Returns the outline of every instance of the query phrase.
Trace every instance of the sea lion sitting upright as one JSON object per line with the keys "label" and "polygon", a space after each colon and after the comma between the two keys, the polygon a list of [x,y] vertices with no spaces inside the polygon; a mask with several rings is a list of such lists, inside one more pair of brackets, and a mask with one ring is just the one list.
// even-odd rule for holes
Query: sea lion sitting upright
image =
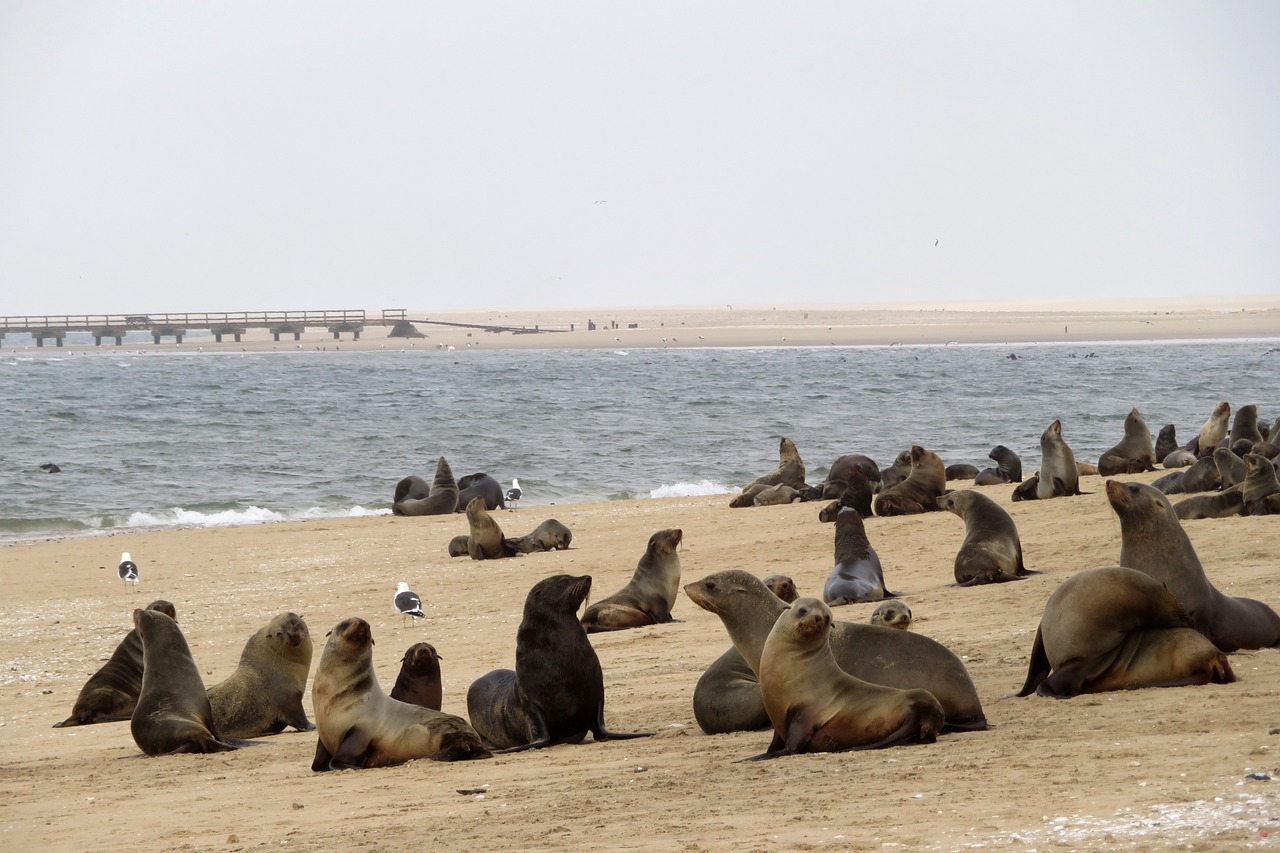
{"label": "sea lion sitting upright", "polygon": [[1258,424],[1257,415],[1257,406],[1253,404],[1248,404],[1237,409],[1229,434],[1231,444],[1243,439],[1252,443],[1259,443],[1264,440]]}
{"label": "sea lion sitting upright", "polygon": [[873,517],[872,501],[878,479],[873,482],[863,471],[855,468],[849,472],[846,487],[840,495],[838,501],[833,502],[822,509],[819,514],[819,520],[825,523],[834,522],[841,507],[852,507],[863,519]]}
{"label": "sea lion sitting upright", "polygon": [[1120,564],[1147,573],[1169,589],[1195,621],[1194,627],[1206,636],[1223,652],[1230,653],[1242,648],[1255,649],[1280,644],[1280,618],[1270,606],[1252,599],[1225,596],[1211,584],[1191,543],[1168,499],[1159,491],[1144,484],[1107,480],[1107,497],[1120,520],[1122,538]]}
{"label": "sea lion sitting upright", "polygon": [[869,624],[904,630],[908,629],[912,621],[912,613],[906,603],[899,600],[889,600],[879,605],[870,617]]}
{"label": "sea lion sitting upright", "polygon": [[1155,457],[1151,434],[1139,410],[1134,406],[1124,420],[1124,437],[1122,441],[1102,454],[1097,465],[1098,473],[1104,476],[1127,473],[1137,473],[1155,470]]}
{"label": "sea lion sitting upright", "polygon": [[225,737],[246,738],[277,733],[289,725],[300,731],[310,731],[316,728],[307,717],[302,702],[311,663],[313,647],[306,623],[296,613],[280,613],[249,638],[242,652],[237,669],[229,678],[207,690],[216,730]]}
{"label": "sea lion sitting upright", "polygon": [[1178,449],[1178,445],[1176,437],[1176,428],[1174,424],[1168,424],[1161,428],[1154,445],[1154,453],[1157,463],[1163,463],[1166,457],[1172,452]]}
{"label": "sea lion sitting upright", "polygon": [[866,455],[860,454],[847,454],[839,457],[833,462],[823,484],[843,484],[835,494],[836,498],[850,484],[852,475],[855,470],[861,472],[864,478],[878,484],[880,473],[876,462]]}
{"label": "sea lion sitting upright", "polygon": [[553,518],[542,521],[531,533],[515,540],[515,547],[518,552],[523,553],[568,549],[572,540],[572,532],[562,523]]}
{"label": "sea lion sitting upright", "polygon": [[936,498],[946,491],[945,467],[936,453],[914,444],[910,452],[911,464],[911,473],[905,480],[880,492],[874,500],[875,515],[884,516],[914,514],[937,510]]}
{"label": "sea lion sitting upright", "polygon": [[460,717],[390,698],[379,684],[372,662],[373,641],[369,624],[359,617],[343,619],[330,631],[312,684],[312,701],[315,710],[318,740],[312,771],[320,771],[390,766],[421,758],[442,761],[468,760],[491,757],[474,730]]}
{"label": "sea lion sitting upright", "polygon": [[1025,569],[1019,535],[1014,522],[1007,512],[988,496],[972,490],[951,492],[938,498],[938,508],[954,513],[964,521],[967,532],[954,561],[954,576],[959,587],[1018,580],[1032,573]]}
{"label": "sea lion sitting upright", "polygon": [[486,509],[490,511],[497,509],[506,509],[503,486],[493,477],[484,473],[476,473],[462,477],[457,481],[458,497],[455,512],[463,512],[470,501],[476,497],[482,497],[485,501]]}
{"label": "sea lion sitting upright", "polygon": [[1192,620],[1172,593],[1156,580],[1136,570],[1118,567],[1087,569],[1068,578],[1050,595],[1036,634],[1026,679],[1017,696],[1026,696],[1033,692],[1056,698],[1137,687],[1174,686],[1234,682],[1235,677],[1225,655],[1191,626]]}
{"label": "sea lion sitting upright", "polygon": [[1230,449],[1225,447],[1219,447],[1214,450],[1211,457],[1218,471],[1218,478],[1221,489],[1226,489],[1243,482],[1246,476],[1246,466],[1243,460]]}
{"label": "sea lion sitting upright", "polygon": [[795,583],[790,577],[784,575],[776,574],[764,578],[763,582],[779,599],[788,604],[796,600],[799,596]]}
{"label": "sea lion sitting upright", "polygon": [[589,606],[580,619],[587,633],[618,630],[673,621],[671,613],[679,588],[681,568],[677,549],[682,540],[682,529],[662,529],[652,534],[629,582],[619,591]]}
{"label": "sea lion sitting upright", "polygon": [[442,704],[442,686],[440,658],[434,646],[425,642],[418,642],[408,648],[401,660],[402,665],[390,694],[391,699],[439,711]]}
{"label": "sea lion sitting upright", "polygon": [[1280,492],[1280,482],[1274,464],[1264,456],[1256,453],[1250,453],[1245,456],[1246,475],[1242,487],[1242,515],[1262,515],[1275,514],[1273,508],[1275,501],[1274,496]]}
{"label": "sea lion sitting upright", "polygon": [[887,468],[880,471],[881,490],[887,489],[905,480],[910,475],[912,468],[912,457],[910,449],[897,454],[892,464]]}
{"label": "sea lion sitting upright", "polygon": [[845,507],[840,510],[835,523],[834,551],[835,565],[824,585],[823,598],[828,605],[837,606],[858,602],[877,601],[894,596],[885,587],[882,567],[878,556],[869,542],[861,516],[851,508]]}
{"label": "sea lion sitting upright", "polygon": [[[429,495],[419,498],[409,497],[420,492],[421,478],[407,477],[398,484],[392,507],[393,514],[399,516],[451,515],[457,508],[459,492],[450,467],[442,455],[438,460],[436,469]],[[403,486],[405,495],[399,498]]]}
{"label": "sea lion sitting upright", "polygon": [[[136,628],[131,628],[116,648],[107,662],[85,682],[73,706],[71,716],[53,727],[64,727],[129,720],[138,701],[144,671],[142,642]],[[174,606],[166,600],[157,600],[148,605],[146,609],[161,612],[172,618],[176,617]]]}
{"label": "sea lion sitting upright", "polygon": [[751,485],[759,484],[769,486],[784,484],[798,490],[805,486],[805,466],[794,443],[786,437],[780,439],[779,452],[779,464],[775,471],[756,479]]}
{"label": "sea lion sitting upright", "polygon": [[1062,426],[1060,420],[1056,420],[1043,432],[1040,443],[1042,454],[1042,459],[1039,482],[1037,488],[1037,497],[1042,500],[1062,496],[1071,496],[1081,494],[1078,483],[1079,471],[1070,447],[1062,437]]}
{"label": "sea lion sitting upright", "polygon": [[517,540],[504,537],[503,532],[500,527],[485,508],[484,498],[478,497],[472,499],[465,510],[469,528],[467,543],[467,554],[474,560],[495,559],[515,556],[519,551]]}
{"label": "sea lion sitting upright", "polygon": [[206,753],[236,749],[240,745],[220,737],[216,729],[206,691],[185,639],[176,622],[164,613],[156,610],[135,610],[133,616],[143,647],[143,677],[137,704],[130,721],[133,738],[144,753],[150,756],[178,753]]}
{"label": "sea lion sitting upright", "polygon": [[652,733],[619,733],[606,730],[604,722],[604,682],[599,659],[576,615],[591,586],[591,576],[556,575],[537,582],[526,596],[522,620],[517,631],[515,670],[494,670],[472,683],[467,694],[468,713],[477,731],[488,742],[508,752],[582,741],[589,730],[596,741],[648,736]]}
{"label": "sea lion sitting upright", "polygon": [[766,752],[752,760],[809,752],[825,752],[880,748],[911,740],[933,743],[944,722],[944,711],[935,696],[919,688],[905,690],[874,684],[848,674],[838,664],[828,642],[833,622],[831,608],[814,598],[800,598],[778,617],[767,638],[761,654],[759,676],[762,699],[774,729],[774,737]]}
{"label": "sea lion sitting upright", "polygon": [[1207,491],[1217,490],[1221,484],[1220,474],[1212,453],[1197,460],[1183,472],[1183,476],[1179,482],[1182,492],[1190,494]]}
{"label": "sea lion sitting upright", "polygon": [[1197,457],[1210,456],[1214,450],[1228,434],[1228,422],[1230,415],[1230,406],[1228,402],[1224,401],[1218,404],[1201,428],[1195,440],[1187,445],[1187,449],[1192,450]]}
{"label": "sea lion sitting upright", "polygon": [[1021,461],[1017,454],[1004,445],[996,445],[987,456],[997,462],[997,467],[984,469],[977,474],[973,483],[978,486],[995,485],[1011,482],[1021,483],[1023,479]]}

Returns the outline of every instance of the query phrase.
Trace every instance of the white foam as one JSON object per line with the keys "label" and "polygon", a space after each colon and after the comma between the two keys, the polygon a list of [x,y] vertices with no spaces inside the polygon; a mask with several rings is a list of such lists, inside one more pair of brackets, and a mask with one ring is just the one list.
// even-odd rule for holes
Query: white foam
{"label": "white foam", "polygon": [[335,511],[314,507],[302,510],[282,512],[255,506],[207,513],[176,507],[160,513],[134,512],[121,526],[128,528],[168,527],[176,526],[199,527],[227,526],[282,521],[337,517],[359,517],[391,514],[389,509],[370,509],[356,505],[344,511]]}
{"label": "white foam", "polygon": [[726,494],[737,490],[705,479],[699,482],[693,483],[682,482],[669,485],[663,485],[651,491],[649,497],[654,498],[681,497]]}

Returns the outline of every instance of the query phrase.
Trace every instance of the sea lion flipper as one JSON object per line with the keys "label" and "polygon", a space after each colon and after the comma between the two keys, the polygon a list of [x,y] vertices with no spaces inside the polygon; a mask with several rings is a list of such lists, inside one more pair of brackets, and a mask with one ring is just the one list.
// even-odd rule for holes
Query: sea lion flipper
{"label": "sea lion flipper", "polygon": [[653,732],[645,732],[623,733],[609,731],[605,728],[603,712],[603,701],[598,705],[596,724],[591,728],[594,739],[598,741],[613,739],[631,739],[652,736],[656,733]]}
{"label": "sea lion flipper", "polygon": [[[354,726],[345,733],[336,751],[331,757],[328,763],[328,769],[338,770],[343,769],[360,769],[366,766],[366,756],[371,740],[370,735],[358,726]],[[320,752],[317,751],[317,760]]]}
{"label": "sea lion flipper", "polygon": [[317,727],[307,716],[301,702],[301,697],[299,696],[295,706],[291,704],[291,706],[285,709],[285,723],[299,731],[314,731]]}
{"label": "sea lion flipper", "polygon": [[1038,688],[1050,671],[1051,667],[1044,646],[1041,628],[1038,626],[1034,641],[1026,679],[1020,691],[1014,695],[1020,697],[1028,696]]}
{"label": "sea lion flipper", "polygon": [[322,739],[318,737],[316,753],[311,768],[313,772],[323,772],[331,769],[330,762],[332,759],[332,755],[325,746]]}

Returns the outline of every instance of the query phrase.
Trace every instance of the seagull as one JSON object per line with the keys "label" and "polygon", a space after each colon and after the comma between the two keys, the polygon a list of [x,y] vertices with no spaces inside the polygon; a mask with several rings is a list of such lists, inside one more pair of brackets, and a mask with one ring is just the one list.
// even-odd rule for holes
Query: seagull
{"label": "seagull", "polygon": [[119,565],[118,571],[120,579],[126,583],[133,583],[135,591],[139,582],[139,571],[138,567],[128,552],[122,552]]}
{"label": "seagull", "polygon": [[425,615],[421,608],[421,598],[415,593],[410,591],[407,583],[402,581],[398,583],[397,590],[393,598],[393,604],[397,612],[402,615],[402,626],[404,616],[413,617],[414,619],[425,618]]}
{"label": "seagull", "polygon": [[506,493],[505,500],[512,505],[512,510],[522,497],[522,490],[516,478],[512,479],[512,486]]}

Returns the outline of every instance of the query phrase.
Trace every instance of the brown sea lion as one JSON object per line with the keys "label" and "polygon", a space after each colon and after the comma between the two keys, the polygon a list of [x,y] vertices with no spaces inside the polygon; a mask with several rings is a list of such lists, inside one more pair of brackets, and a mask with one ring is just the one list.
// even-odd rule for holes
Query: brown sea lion
{"label": "brown sea lion", "polygon": [[311,769],[316,772],[389,766],[420,758],[442,761],[468,760],[491,757],[474,730],[460,717],[392,699],[380,687],[372,662],[373,640],[368,622],[354,616],[340,621],[330,632],[311,687],[319,742]]}
{"label": "brown sea lion", "polygon": [[1183,492],[1189,494],[1206,491],[1217,490],[1221,484],[1220,474],[1212,454],[1197,460],[1183,472],[1183,476],[1179,482]]}
{"label": "brown sea lion", "polygon": [[[965,731],[986,729],[986,718],[972,681],[959,658],[940,643],[920,634],[861,623],[836,622],[832,630],[831,647],[841,668],[857,678],[901,689],[922,688],[933,694],[944,707],[947,730]],[[761,650],[774,622],[787,606],[767,589],[760,579],[742,570],[720,571],[684,587],[686,593],[698,606],[720,616],[737,652],[753,673],[758,673]],[[732,730],[752,730],[748,723],[759,711],[759,696],[751,697],[740,691],[719,708],[720,718],[743,720],[743,726]],[[728,652],[716,663],[721,666]],[[709,704],[715,697],[703,697]]]}
{"label": "brown sea lion", "polygon": [[805,466],[795,445],[791,440],[784,437],[780,439],[779,452],[779,464],[775,471],[756,479],[751,485],[759,484],[770,486],[781,484],[790,486],[798,490],[803,488],[805,484]]}
{"label": "brown sea lion", "polygon": [[442,684],[440,658],[434,646],[424,641],[409,646],[401,660],[402,665],[390,694],[391,699],[439,711],[442,704]]}
{"label": "brown sea lion", "polygon": [[1079,476],[1097,476],[1099,473],[1097,466],[1084,462],[1077,461],[1076,465],[1077,471]]}
{"label": "brown sea lion", "polygon": [[1161,428],[1154,445],[1154,453],[1157,463],[1163,463],[1166,457],[1172,452],[1179,448],[1176,437],[1176,428],[1174,424],[1167,424]]}
{"label": "brown sea lion", "polygon": [[880,604],[870,617],[869,624],[904,630],[910,627],[912,620],[912,613],[906,603],[899,600],[890,600]]}
{"label": "brown sea lion", "polygon": [[729,508],[738,508],[754,506],[756,495],[772,487],[767,484],[757,482],[746,486],[741,493],[733,497],[729,503]]}
{"label": "brown sea lion", "polygon": [[619,630],[672,621],[671,610],[678,592],[681,569],[678,548],[682,540],[682,529],[660,530],[652,534],[629,582],[619,591],[589,606],[581,617],[581,623],[588,633]]}
{"label": "brown sea lion", "polygon": [[1055,420],[1043,433],[1040,442],[1042,457],[1040,473],[1037,489],[1037,498],[1042,500],[1055,497],[1081,495],[1078,483],[1079,471],[1070,447],[1062,437],[1062,426],[1060,420]]}
{"label": "brown sea lion", "polygon": [[528,553],[568,549],[572,540],[572,532],[562,523],[553,518],[545,520],[530,533],[522,537],[515,539],[515,549],[521,553]]}
{"label": "brown sea lion", "polygon": [[556,575],[537,582],[526,597],[522,620],[517,631],[515,670],[494,670],[472,683],[467,694],[468,713],[475,728],[486,741],[507,752],[582,741],[589,730],[596,741],[648,736],[652,733],[619,733],[606,730],[604,722],[604,683],[599,659],[576,615],[591,586],[591,576]]}
{"label": "brown sea lion", "polygon": [[834,551],[835,564],[824,585],[823,599],[830,607],[858,602],[877,601],[894,595],[885,588],[883,572],[879,557],[869,542],[862,518],[853,508],[840,509],[835,524]]}
{"label": "brown sea lion", "polygon": [[882,469],[879,473],[882,491],[891,487],[903,481],[910,475],[912,468],[912,456],[910,450],[899,452],[893,462],[888,468]]}
{"label": "brown sea lion", "polygon": [[1010,482],[1023,482],[1021,461],[1017,454],[1004,445],[996,445],[987,456],[997,462],[997,467],[984,469],[977,474],[974,479],[974,484],[978,486],[993,485]]}
{"label": "brown sea lion", "polygon": [[1173,594],[1158,581],[1138,571],[1118,566],[1083,570],[1067,579],[1050,595],[1036,634],[1026,679],[1018,697],[1033,693],[1057,698],[1129,688],[1234,682],[1235,677],[1224,653],[1191,627],[1193,621]]}
{"label": "brown sea lion", "polygon": [[959,516],[965,523],[966,534],[954,561],[954,576],[959,587],[1018,580],[1032,573],[1025,568],[1019,536],[1014,522],[1007,512],[988,496],[972,490],[952,491],[938,498],[938,507]]}
{"label": "brown sea lion", "polygon": [[1012,502],[1017,502],[1038,499],[1038,493],[1040,478],[1038,471],[1030,477],[1026,479],[1016,487],[1012,493],[1011,498]]}
{"label": "brown sea lion", "polygon": [[519,551],[515,540],[504,537],[502,530],[486,509],[483,498],[474,498],[467,506],[466,513],[469,529],[467,544],[467,554],[474,560],[495,559],[515,556]]}
{"label": "brown sea lion", "polygon": [[1254,453],[1245,456],[1246,475],[1242,487],[1242,515],[1261,515],[1272,514],[1270,497],[1280,492],[1280,484],[1274,464],[1264,456]]}
{"label": "brown sea lion", "polygon": [[965,463],[958,463],[946,466],[944,472],[946,481],[975,479],[980,472],[976,466]]}
{"label": "brown sea lion", "polygon": [[1226,489],[1243,482],[1246,476],[1246,467],[1244,461],[1230,449],[1225,447],[1219,447],[1214,450],[1211,457],[1218,472],[1218,480],[1220,489]]}
{"label": "brown sea lion", "polygon": [[1155,457],[1151,433],[1139,410],[1134,406],[1124,420],[1124,439],[1101,455],[1097,467],[1097,472],[1104,476],[1119,474],[1137,473],[1155,470]]}
{"label": "brown sea lion", "polygon": [[798,598],[798,591],[794,582],[790,577],[784,575],[777,574],[764,577],[763,581],[770,591],[785,603],[789,604]]}
{"label": "brown sea lion", "polygon": [[150,756],[179,753],[206,753],[236,749],[240,744],[221,737],[216,729],[206,691],[184,636],[174,620],[158,610],[135,610],[132,616],[143,645],[143,678],[137,704],[130,719],[131,735],[144,753]]}
{"label": "brown sea lion", "polygon": [[[107,662],[85,682],[73,706],[71,716],[52,727],[64,727],[129,720],[137,703],[143,676],[143,649],[141,639],[136,628],[131,628],[118,645]],[[146,609],[164,613],[171,618],[177,618],[174,606],[166,600],[157,600],[148,605]]]}
{"label": "brown sea lion", "polygon": [[1187,449],[1192,450],[1197,457],[1209,456],[1228,434],[1228,422],[1230,415],[1230,407],[1227,401],[1223,401],[1218,404],[1201,428],[1196,439],[1192,443],[1188,444]]}
{"label": "brown sea lion", "polygon": [[1174,510],[1179,520],[1189,520],[1227,517],[1240,515],[1243,507],[1243,491],[1239,487],[1204,495],[1198,495],[1184,499],[1173,505]]}
{"label": "brown sea lion", "polygon": [[837,662],[829,642],[833,620],[830,608],[818,599],[800,598],[777,618],[762,649],[759,674],[761,696],[775,734],[766,752],[755,759],[811,752],[825,752],[880,748],[911,740],[932,744],[944,723],[944,711],[936,698],[926,690],[893,688],[865,681],[845,672]]}
{"label": "brown sea lion", "polygon": [[767,487],[754,495],[753,506],[773,506],[801,502],[801,493],[791,486],[784,484],[779,484]]}
{"label": "brown sea lion", "polygon": [[1120,521],[1122,537],[1120,564],[1144,572],[1165,585],[1174,595],[1195,621],[1194,627],[1206,636],[1223,652],[1230,653],[1242,648],[1255,649],[1280,644],[1280,617],[1267,604],[1251,599],[1225,596],[1211,584],[1192,545],[1168,499],[1157,490],[1141,483],[1123,483],[1109,479],[1106,486],[1107,496]]}
{"label": "brown sea lion", "polygon": [[937,510],[936,498],[946,491],[945,469],[941,459],[934,453],[918,445],[913,445],[910,453],[912,466],[910,475],[903,481],[880,492],[873,502],[875,514],[881,516],[914,514]]}
{"label": "brown sea lion", "polygon": [[[392,506],[393,514],[399,516],[420,516],[452,514],[457,509],[459,492],[450,467],[442,455],[438,460],[436,469],[429,495],[419,498],[408,497],[407,494],[418,494],[418,489],[407,490],[405,497],[396,499]],[[421,478],[406,478],[397,487],[397,495],[406,482],[415,479],[421,482]]]}
{"label": "brown sea lion", "polygon": [[300,731],[310,731],[316,728],[307,717],[302,702],[311,663],[313,647],[306,623],[297,614],[286,612],[278,615],[249,638],[242,652],[237,669],[229,678],[207,690],[216,730],[225,737],[246,738],[277,733],[289,725]]}
{"label": "brown sea lion", "polygon": [[1165,469],[1172,469],[1185,468],[1192,465],[1196,462],[1197,458],[1194,452],[1185,448],[1178,448],[1167,454],[1162,460],[1162,464]]}

